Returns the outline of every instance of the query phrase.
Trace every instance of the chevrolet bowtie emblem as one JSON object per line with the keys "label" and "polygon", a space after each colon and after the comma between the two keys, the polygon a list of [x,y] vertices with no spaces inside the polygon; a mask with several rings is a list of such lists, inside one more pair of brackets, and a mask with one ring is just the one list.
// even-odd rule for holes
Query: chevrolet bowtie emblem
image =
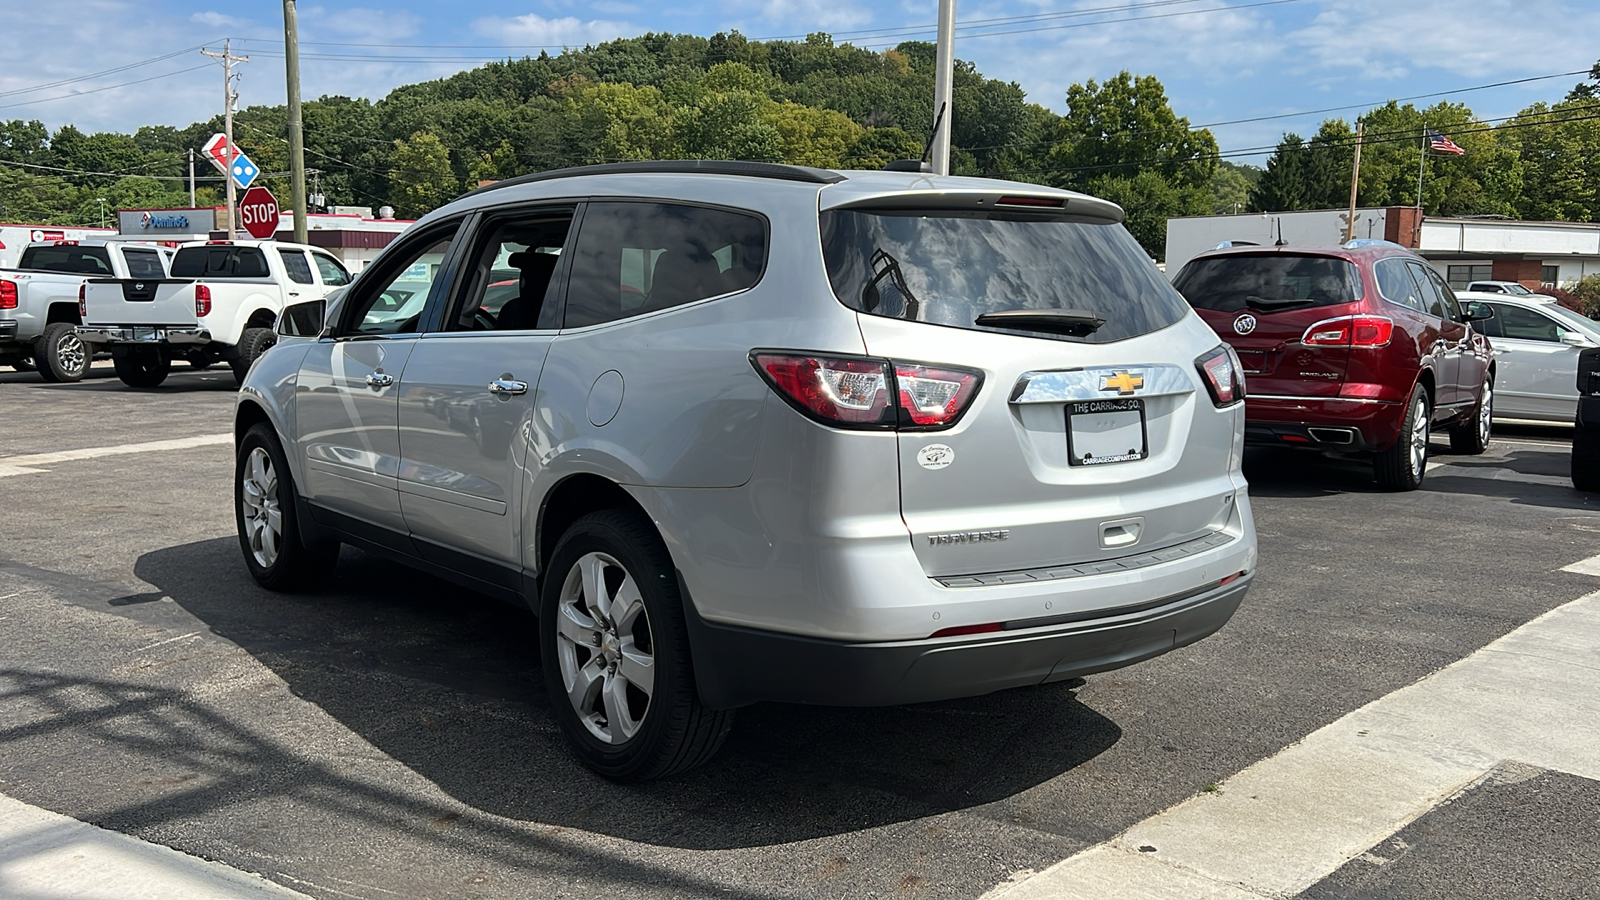
{"label": "chevrolet bowtie emblem", "polygon": [[1120,395],[1126,396],[1132,394],[1144,385],[1144,375],[1123,371],[1107,376],[1100,376],[1099,391],[1115,391]]}

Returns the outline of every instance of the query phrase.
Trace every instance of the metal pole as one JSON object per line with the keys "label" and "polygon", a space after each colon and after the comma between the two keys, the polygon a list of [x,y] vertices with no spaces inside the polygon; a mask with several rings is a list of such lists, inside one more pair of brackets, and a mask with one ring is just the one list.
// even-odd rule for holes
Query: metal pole
{"label": "metal pole", "polygon": [[304,151],[297,30],[296,0],[284,0],[285,54],[288,114],[288,135],[290,154],[291,194],[294,241],[303,244],[308,242],[308,235]]}
{"label": "metal pole", "polygon": [[191,210],[196,207],[195,179],[194,168],[194,152],[193,148],[188,149],[189,198]]}
{"label": "metal pole", "polygon": [[939,0],[936,58],[934,110],[935,121],[938,122],[940,111],[944,112],[943,119],[933,137],[931,161],[933,171],[937,174],[948,175],[950,171],[949,159],[951,146],[952,122],[953,45],[955,20],[955,0]]}
{"label": "metal pole", "polygon": [[1424,177],[1424,168],[1428,148],[1427,129],[1424,124],[1419,152],[1419,169],[1416,208],[1420,216],[1423,206],[1423,200],[1422,196]]}
{"label": "metal pole", "polygon": [[1349,212],[1345,237],[1346,242],[1353,239],[1354,234],[1361,154],[1363,131],[1363,123],[1358,121],[1355,144],[1349,205]]}

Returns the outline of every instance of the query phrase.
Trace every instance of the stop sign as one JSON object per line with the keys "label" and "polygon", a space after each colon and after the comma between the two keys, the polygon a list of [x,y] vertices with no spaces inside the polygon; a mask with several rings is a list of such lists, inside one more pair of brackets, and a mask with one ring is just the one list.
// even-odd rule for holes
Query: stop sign
{"label": "stop sign", "polygon": [[279,205],[273,194],[267,188],[257,186],[249,189],[238,202],[238,210],[244,228],[253,237],[260,239],[267,239],[272,237],[278,228],[280,217]]}

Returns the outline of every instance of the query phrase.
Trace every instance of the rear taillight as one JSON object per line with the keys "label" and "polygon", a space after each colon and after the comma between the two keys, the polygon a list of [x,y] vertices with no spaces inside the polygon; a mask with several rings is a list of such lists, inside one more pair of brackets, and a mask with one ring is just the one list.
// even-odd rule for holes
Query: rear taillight
{"label": "rear taillight", "polygon": [[18,305],[18,288],[16,283],[8,280],[0,280],[0,309],[15,309]]}
{"label": "rear taillight", "polygon": [[1303,335],[1301,343],[1312,346],[1386,347],[1392,337],[1393,321],[1382,316],[1356,315],[1323,320],[1310,326]]}
{"label": "rear taillight", "polygon": [[85,318],[87,314],[86,309],[86,283],[82,283],[78,289],[78,308],[80,319]]}
{"label": "rear taillight", "polygon": [[983,380],[980,373],[970,370],[869,358],[786,352],[752,351],[751,360],[758,372],[795,408],[812,419],[834,427],[875,429],[936,430],[954,425],[970,405]]}
{"label": "rear taillight", "polygon": [[1226,407],[1242,400],[1245,395],[1245,387],[1241,364],[1231,346],[1222,345],[1195,360],[1196,365],[1216,407]]}
{"label": "rear taillight", "polygon": [[194,290],[195,313],[197,317],[204,317],[208,315],[212,308],[211,292],[208,286],[203,284],[196,284]]}

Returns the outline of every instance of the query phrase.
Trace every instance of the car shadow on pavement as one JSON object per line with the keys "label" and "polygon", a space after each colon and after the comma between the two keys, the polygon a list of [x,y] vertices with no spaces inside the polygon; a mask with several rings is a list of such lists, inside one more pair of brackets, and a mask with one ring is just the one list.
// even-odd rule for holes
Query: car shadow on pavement
{"label": "car shadow on pavement", "polygon": [[188,393],[208,391],[238,392],[238,384],[227,364],[219,364],[198,371],[184,364],[176,365],[167,380],[156,388],[131,388],[121,383],[109,365],[97,366],[87,373],[82,381],[67,384],[46,382],[35,372],[20,373],[0,370],[0,385],[13,384],[45,390],[75,393],[129,392],[144,393]]}
{"label": "car shadow on pavement", "polygon": [[758,847],[847,833],[994,802],[1048,781],[1106,751],[1122,737],[1117,725],[1075,699],[1072,683],[1009,691],[966,700],[880,709],[848,709],[762,704],[739,710],[728,745],[708,765],[684,776],[647,785],[617,785],[592,774],[570,756],[550,711],[535,651],[536,621],[531,614],[347,547],[334,580],[321,592],[282,596],[259,589],[244,570],[234,538],[168,547],[139,557],[136,574],[275,672],[293,692],[464,804],[491,815],[686,849]]}
{"label": "car shadow on pavement", "polygon": [[1352,493],[1381,493],[1375,482],[1371,463],[1364,459],[1331,455],[1311,450],[1256,446],[1246,447],[1243,469],[1250,486],[1250,495],[1304,499]]}

